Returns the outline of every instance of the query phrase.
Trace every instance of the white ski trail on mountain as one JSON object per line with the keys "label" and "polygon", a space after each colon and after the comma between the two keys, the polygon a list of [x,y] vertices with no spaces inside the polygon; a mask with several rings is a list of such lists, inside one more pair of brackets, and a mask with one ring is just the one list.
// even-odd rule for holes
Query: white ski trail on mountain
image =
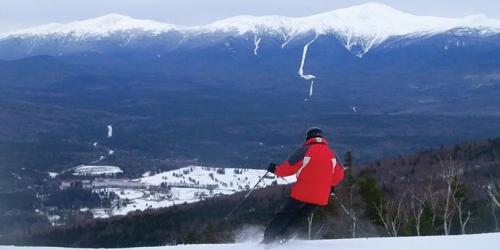
{"label": "white ski trail on mountain", "polygon": [[312,80],[310,85],[309,96],[310,97],[312,97],[313,93],[313,90],[314,80]]}
{"label": "white ski trail on mountain", "polygon": [[104,160],[105,158],[106,160],[106,157],[102,155],[101,155],[98,160],[93,161],[86,165],[90,165],[98,163]]}
{"label": "white ski trail on mountain", "polygon": [[298,72],[299,75],[306,80],[310,80],[316,78],[313,74],[304,75],[304,66],[307,55],[308,48],[310,44],[311,44],[318,38],[318,34],[316,34],[316,36],[309,42],[304,46],[302,55],[301,62]]}
{"label": "white ski trail on mountain", "polygon": [[107,127],[108,129],[108,133],[107,137],[110,138],[113,136],[113,130],[112,125],[108,125]]}
{"label": "white ski trail on mountain", "polygon": [[281,48],[283,49],[289,42],[293,40],[294,36],[292,35],[287,38],[285,35],[283,37],[285,41],[282,45],[281,43]]}
{"label": "white ski trail on mountain", "polygon": [[254,38],[254,46],[255,44],[254,51],[254,55],[257,56],[258,54],[259,45],[261,41],[261,38],[258,38],[256,35]]}

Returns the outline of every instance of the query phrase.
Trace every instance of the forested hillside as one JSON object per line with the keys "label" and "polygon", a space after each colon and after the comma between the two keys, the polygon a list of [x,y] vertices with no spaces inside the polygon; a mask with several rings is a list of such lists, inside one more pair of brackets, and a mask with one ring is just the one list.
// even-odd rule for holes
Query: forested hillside
{"label": "forested hillside", "polygon": [[[351,167],[353,160],[349,151],[344,158],[347,171],[346,178],[330,201],[329,205],[316,210],[309,229],[309,223],[304,221],[304,229],[301,238],[336,238],[373,236],[434,235],[489,232],[498,231],[497,217],[500,216],[496,184],[500,179],[500,138],[461,144],[378,161],[366,165]],[[227,213],[243,198],[243,193],[215,198],[194,204],[178,205],[173,207],[136,213],[104,220],[92,220],[75,225],[39,231],[33,230],[30,235],[19,235],[2,239],[2,243],[83,247],[125,247],[158,245],[165,244],[233,242],[245,236],[249,228],[255,231],[261,231],[287,199],[288,186],[274,186],[256,191],[233,216],[226,218]]]}

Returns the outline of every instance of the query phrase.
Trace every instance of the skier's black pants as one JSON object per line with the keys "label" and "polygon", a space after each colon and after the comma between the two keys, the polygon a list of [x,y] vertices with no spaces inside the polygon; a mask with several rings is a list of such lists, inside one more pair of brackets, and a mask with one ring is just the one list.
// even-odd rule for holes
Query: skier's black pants
{"label": "skier's black pants", "polygon": [[318,206],[318,205],[306,203],[290,198],[284,208],[278,213],[275,216],[271,222],[266,229],[264,235],[263,243],[270,243],[281,240],[287,240],[295,234],[300,228],[301,223],[303,223],[307,218]]}

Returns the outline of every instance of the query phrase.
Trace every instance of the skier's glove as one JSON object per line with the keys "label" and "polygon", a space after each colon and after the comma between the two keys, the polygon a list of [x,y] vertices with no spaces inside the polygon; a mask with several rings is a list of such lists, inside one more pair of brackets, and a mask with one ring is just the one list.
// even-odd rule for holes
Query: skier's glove
{"label": "skier's glove", "polygon": [[272,173],[274,174],[276,170],[277,164],[273,163],[270,163],[267,169],[267,171]]}

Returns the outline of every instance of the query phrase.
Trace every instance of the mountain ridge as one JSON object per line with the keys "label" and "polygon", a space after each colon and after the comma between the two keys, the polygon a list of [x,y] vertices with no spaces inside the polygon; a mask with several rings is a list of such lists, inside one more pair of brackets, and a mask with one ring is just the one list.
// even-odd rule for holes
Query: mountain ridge
{"label": "mountain ridge", "polygon": [[312,32],[316,37],[333,35],[339,37],[348,51],[355,45],[359,44],[362,48],[361,52],[353,52],[359,57],[366,53],[372,48],[378,46],[391,37],[419,37],[433,35],[456,29],[467,29],[474,30],[476,35],[487,36],[500,33],[500,20],[487,17],[486,15],[473,15],[462,18],[449,18],[426,16],[418,16],[399,11],[386,5],[373,2],[304,17],[266,16],[255,16],[243,15],[224,19],[206,25],[192,26],[184,26],[143,19],[137,19],[119,14],[110,14],[81,21],[74,21],[66,24],[54,23],[0,34],[0,42],[12,39],[29,40],[35,45],[41,40],[48,39],[62,39],[66,42],[76,42],[84,40],[100,40],[115,34],[122,34],[127,41],[141,35],[154,36],[163,36],[173,32],[176,43],[181,43],[192,38],[211,36],[223,36],[235,37],[249,34],[254,36],[255,45],[258,46],[257,42],[263,36],[273,36],[280,40],[283,49],[294,37],[305,36]]}

